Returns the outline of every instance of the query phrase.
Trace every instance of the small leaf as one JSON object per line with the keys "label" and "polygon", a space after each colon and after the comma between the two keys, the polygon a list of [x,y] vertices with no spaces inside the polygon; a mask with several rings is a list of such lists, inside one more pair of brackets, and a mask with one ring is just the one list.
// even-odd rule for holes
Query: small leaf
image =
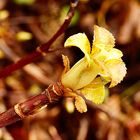
{"label": "small leaf", "polygon": [[67,56],[63,55],[62,56],[64,68],[62,75],[63,74],[70,70],[70,65],[69,58]]}
{"label": "small leaf", "polygon": [[81,113],[88,111],[87,110],[87,106],[84,99],[80,96],[76,96],[75,99],[75,106],[77,110]]}

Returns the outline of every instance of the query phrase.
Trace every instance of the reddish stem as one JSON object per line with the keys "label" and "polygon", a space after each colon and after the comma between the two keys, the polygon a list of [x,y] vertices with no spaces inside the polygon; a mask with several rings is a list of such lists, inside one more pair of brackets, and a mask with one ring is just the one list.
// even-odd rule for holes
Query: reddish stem
{"label": "reddish stem", "polygon": [[[73,1],[71,0],[70,9],[64,22],[62,25],[49,41],[46,43],[45,43],[38,47],[39,49],[36,50],[30,54],[22,58],[15,63],[8,66],[0,71],[0,78],[3,78],[8,76],[13,72],[17,70],[22,68],[24,66],[34,61],[38,58],[42,56],[43,52],[46,53],[48,52],[50,47],[53,43],[66,29],[70,23],[72,18],[74,14],[75,9],[78,3],[78,0]],[[41,51],[36,51],[39,50]]]}
{"label": "reddish stem", "polygon": [[13,107],[7,111],[2,113],[1,115],[0,113],[0,128],[8,125],[15,122],[20,120],[21,119],[15,112]]}
{"label": "reddish stem", "polygon": [[[5,112],[1,114],[0,115],[0,127],[3,127],[13,123],[29,116],[34,114],[39,111],[39,110],[47,105],[58,102],[63,96],[63,85],[62,87],[61,83],[55,83],[53,84],[52,84],[45,90],[40,94],[36,96],[30,98],[26,101],[22,103],[18,104],[18,110],[15,110],[15,107],[13,107]],[[16,104],[15,106],[17,106]],[[18,112],[20,113],[17,113]]]}
{"label": "reddish stem", "polygon": [[19,69],[28,64],[32,62],[41,55],[39,52],[35,51],[33,53],[26,56],[22,58],[18,61],[17,62],[10,65],[6,67],[0,71],[0,78],[3,78],[8,76],[13,72]]}

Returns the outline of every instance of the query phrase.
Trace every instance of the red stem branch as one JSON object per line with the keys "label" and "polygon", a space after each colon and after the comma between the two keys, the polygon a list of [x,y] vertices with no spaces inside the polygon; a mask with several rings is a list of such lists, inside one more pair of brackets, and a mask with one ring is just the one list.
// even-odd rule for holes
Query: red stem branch
{"label": "red stem branch", "polygon": [[16,105],[10,109],[5,112],[1,114],[0,115],[0,127],[3,127],[13,123],[27,117],[31,115],[33,115],[41,109],[49,105],[50,104],[58,102],[63,96],[63,85],[62,87],[61,83],[55,83],[53,84],[52,84],[45,90],[40,94],[36,96],[30,98],[26,101],[22,103]]}
{"label": "red stem branch", "polygon": [[74,14],[75,9],[78,3],[78,0],[72,1],[74,0],[71,0],[70,7],[70,9],[64,22],[60,28],[58,30],[48,42],[41,45],[33,52],[30,54],[22,58],[15,63],[10,65],[6,67],[0,71],[0,78],[3,78],[8,76],[13,72],[19,69],[20,69],[26,65],[33,62],[34,61],[38,58],[42,56],[43,53],[45,53],[49,52],[49,49],[50,47],[53,43],[66,29],[70,23],[72,18]]}

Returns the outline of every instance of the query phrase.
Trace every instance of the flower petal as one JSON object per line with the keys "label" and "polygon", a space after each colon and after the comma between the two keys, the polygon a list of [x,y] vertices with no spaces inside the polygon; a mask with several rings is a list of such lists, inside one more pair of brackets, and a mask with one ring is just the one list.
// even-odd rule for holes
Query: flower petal
{"label": "flower petal", "polygon": [[126,70],[125,63],[120,59],[112,59],[105,62],[106,69],[107,68],[109,73],[110,73],[111,78],[111,82],[110,87],[114,87],[116,85],[121,82],[126,74]]}
{"label": "flower petal", "polygon": [[111,49],[108,53],[108,56],[105,61],[112,59],[118,59],[122,57],[123,55],[121,51],[115,48]]}
{"label": "flower petal", "polygon": [[84,33],[80,33],[73,35],[68,38],[65,42],[64,46],[66,47],[75,46],[81,49],[81,50],[85,55],[89,62],[90,60],[90,56],[89,55],[91,50],[90,47],[90,43],[87,37]]}
{"label": "flower petal", "polygon": [[96,63],[92,61],[91,60],[90,66],[88,65],[87,60],[88,59],[84,58],[80,60],[68,71],[68,72],[62,75],[61,81],[64,86],[70,88],[74,90],[82,88],[87,85],[96,77],[100,70],[100,69]]}
{"label": "flower petal", "polygon": [[92,53],[94,53],[94,47],[104,48],[105,50],[109,50],[114,47],[115,43],[115,40],[113,36],[109,31],[102,27],[100,27],[96,25],[94,27],[94,38],[92,48]]}
{"label": "flower petal", "polygon": [[111,59],[118,59],[122,57],[123,55],[121,51],[115,48],[110,49],[110,51],[107,51],[103,48],[96,48],[98,47],[94,48],[94,54],[90,55],[92,56],[92,60],[93,58],[98,60],[99,61],[104,62]]}
{"label": "flower petal", "polygon": [[109,55],[108,51],[104,50],[106,49],[101,48],[101,49],[96,47],[95,49],[94,47],[93,53],[91,55],[92,59],[97,59],[99,61],[104,62]]}
{"label": "flower petal", "polygon": [[105,98],[106,94],[105,89],[105,85],[104,87],[105,83],[100,79],[102,78],[99,77],[95,79],[92,83],[80,90],[82,94],[83,94],[85,98],[91,101],[96,104],[99,104],[103,102]]}

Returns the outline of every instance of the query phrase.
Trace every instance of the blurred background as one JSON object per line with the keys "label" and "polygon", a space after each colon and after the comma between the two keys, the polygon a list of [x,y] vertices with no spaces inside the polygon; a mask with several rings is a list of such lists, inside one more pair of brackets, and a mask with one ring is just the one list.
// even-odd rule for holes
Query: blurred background
{"label": "blurred background", "polygon": [[[72,99],[64,99],[58,103],[41,111],[32,117],[0,129],[0,140],[80,140],[140,140],[140,60],[140,0],[80,0],[76,12],[70,25],[67,29],[65,33],[58,38],[51,47],[59,50],[38,59],[33,63],[15,72],[9,76],[3,79],[0,79],[0,113],[11,107],[15,104],[26,100],[28,97],[36,95],[42,91],[51,83],[59,80],[64,67],[63,68],[61,54],[65,54],[70,58],[71,66],[83,56],[82,52],[78,48],[67,49],[63,49],[64,41],[71,35],[80,32],[85,32],[92,44],[93,34],[93,26],[94,24],[105,27],[115,36],[116,42],[116,48],[120,49],[124,54],[123,59],[127,67],[127,74],[124,80],[117,86],[107,90],[108,94],[105,101],[102,105],[96,105],[88,103],[88,112],[81,114],[74,109],[74,105]],[[0,0],[0,69],[4,69],[3,68],[35,50],[38,45],[44,43],[49,40],[61,25],[64,20],[69,7],[69,0],[63,0],[59,1],[57,0]]]}

